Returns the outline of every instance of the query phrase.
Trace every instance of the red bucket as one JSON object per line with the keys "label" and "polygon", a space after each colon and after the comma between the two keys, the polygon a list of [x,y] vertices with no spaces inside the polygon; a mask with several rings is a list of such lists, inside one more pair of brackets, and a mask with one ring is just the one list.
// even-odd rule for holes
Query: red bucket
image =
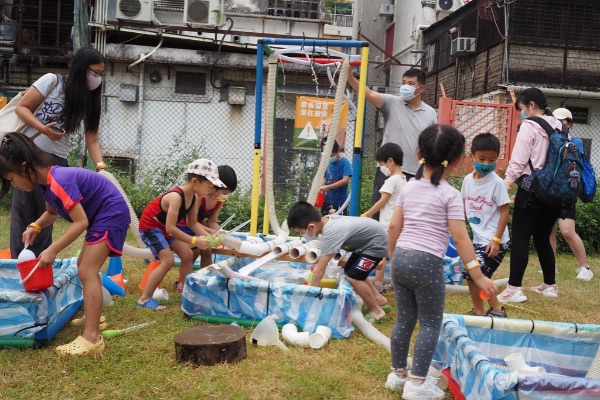
{"label": "red bucket", "polygon": [[323,206],[326,195],[326,193],[319,191],[319,192],[316,198],[314,206],[317,207],[321,207]]}
{"label": "red bucket", "polygon": [[[39,266],[34,273],[27,280],[23,282],[24,290],[30,292],[38,292],[46,289],[53,285],[53,270],[51,266],[43,268]],[[21,262],[16,264],[21,276],[21,280],[24,280],[39,261],[39,258]]]}

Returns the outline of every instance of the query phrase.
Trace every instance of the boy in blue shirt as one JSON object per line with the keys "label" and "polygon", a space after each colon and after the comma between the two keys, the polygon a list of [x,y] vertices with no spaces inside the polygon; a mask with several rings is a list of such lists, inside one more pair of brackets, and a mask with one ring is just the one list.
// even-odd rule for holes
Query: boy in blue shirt
{"label": "boy in blue shirt", "polygon": [[[323,216],[335,213],[344,203],[348,195],[348,186],[349,180],[352,174],[352,170],[350,162],[341,156],[339,144],[335,141],[334,144],[328,166],[325,175],[325,184],[320,188],[320,192],[327,193],[321,210]],[[347,215],[346,210],[341,214]]]}

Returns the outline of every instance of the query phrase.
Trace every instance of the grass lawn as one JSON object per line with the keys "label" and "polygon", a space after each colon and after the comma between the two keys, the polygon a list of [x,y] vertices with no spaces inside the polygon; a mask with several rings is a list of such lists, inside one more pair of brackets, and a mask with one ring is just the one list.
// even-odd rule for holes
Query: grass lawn
{"label": "grass lawn", "polygon": [[[126,298],[114,297],[114,305],[104,309],[109,329],[122,328],[154,320],[156,324],[109,341],[103,358],[96,360],[88,358],[61,358],[54,353],[55,346],[69,342],[81,333],[81,328],[66,326],[46,349],[0,349],[0,399],[29,399],[35,396],[47,399],[242,399],[399,399],[383,387],[390,367],[390,355],[357,332],[342,340],[331,340],[325,348],[318,350],[291,347],[287,353],[275,347],[255,347],[247,340],[247,359],[235,364],[206,367],[193,367],[175,362],[174,334],[198,323],[183,319],[179,295],[171,290],[177,277],[177,270],[171,270],[162,285],[169,290],[168,309],[159,313],[134,306],[140,294],[138,287],[146,268],[144,261],[122,258],[128,281]],[[600,278],[596,277],[590,282],[575,281],[577,262],[571,254],[560,254],[557,260],[559,271],[557,279],[561,297],[550,299],[526,290],[529,301],[518,306],[507,305],[508,316],[515,318],[598,324],[600,320],[596,307],[595,294],[600,293]],[[448,293],[446,307],[448,313],[467,313],[471,308],[469,294]],[[539,263],[533,255],[525,276],[524,287],[528,288],[541,283]],[[0,215],[0,249],[8,248],[9,213],[4,211]],[[81,239],[60,254],[61,259],[73,256],[81,244]],[[508,277],[508,259],[504,260],[495,278]],[[393,324],[393,318],[380,325],[380,330],[389,337]],[[56,224],[55,237],[67,228],[64,220]],[[598,265],[597,258],[590,258],[592,269]],[[388,300],[393,304],[393,293],[386,293]]]}

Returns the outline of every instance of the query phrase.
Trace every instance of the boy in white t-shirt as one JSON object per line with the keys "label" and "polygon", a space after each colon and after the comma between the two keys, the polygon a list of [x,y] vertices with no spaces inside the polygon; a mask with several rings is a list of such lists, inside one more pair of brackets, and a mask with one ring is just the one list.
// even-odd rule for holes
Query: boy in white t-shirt
{"label": "boy in white t-shirt", "polygon": [[[509,207],[510,199],[504,181],[494,171],[500,151],[500,141],[490,133],[481,133],[472,139],[471,152],[475,170],[464,178],[461,189],[461,193],[465,203],[465,213],[473,234],[473,243],[476,255],[481,265],[481,272],[490,279],[501,263],[508,248],[509,234],[507,226],[509,215]],[[467,281],[473,305],[469,315],[485,315],[495,317],[507,317],[505,308],[501,306],[496,295],[492,295],[488,300],[490,308],[485,312],[484,301],[480,296],[480,291],[471,278],[469,274],[465,269],[463,276]]]}
{"label": "boy in white t-shirt", "polygon": [[[381,197],[370,209],[360,216],[371,218],[376,212],[380,212],[379,220],[387,232],[396,203],[401,190],[406,183],[406,178],[402,172],[403,152],[400,146],[394,143],[389,142],[381,146],[376,153],[376,160],[379,164],[380,170],[387,178],[380,189]],[[380,293],[390,288],[383,285],[386,264],[385,259],[381,261],[383,267],[376,270],[376,275],[374,284]]]}

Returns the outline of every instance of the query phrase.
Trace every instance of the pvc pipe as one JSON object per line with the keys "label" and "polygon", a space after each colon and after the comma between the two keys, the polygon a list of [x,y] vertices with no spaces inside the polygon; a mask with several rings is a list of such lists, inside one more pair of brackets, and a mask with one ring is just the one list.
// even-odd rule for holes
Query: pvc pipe
{"label": "pvc pipe", "polygon": [[32,348],[35,344],[35,339],[31,338],[13,337],[0,337],[0,347],[27,347]]}
{"label": "pvc pipe", "polygon": [[239,274],[229,268],[237,262],[238,262],[238,257],[231,257],[216,263],[209,265],[205,270],[218,272],[222,274],[228,278],[238,278]]}
{"label": "pvc pipe", "polygon": [[[457,285],[447,284],[446,287],[446,291],[449,292],[453,292],[468,293],[469,291],[469,287],[465,285]],[[508,282],[508,278],[504,278],[496,280],[493,281],[495,285],[499,288],[505,286]]]}
{"label": "pvc pipe", "polygon": [[252,255],[256,256],[260,256],[270,251],[274,250],[276,246],[280,245],[286,242],[288,233],[282,230],[281,230],[279,235],[274,239],[270,241],[254,244],[246,241],[242,241],[239,251],[240,253]]}
{"label": "pvc pipe", "polygon": [[302,240],[298,239],[288,242],[284,243],[275,247],[273,251],[275,253],[278,255],[282,255],[287,254],[291,251],[290,250],[303,244]]}
{"label": "pvc pipe", "polygon": [[310,341],[310,336],[309,332],[298,332],[296,325],[292,324],[287,324],[282,327],[281,333],[284,340],[291,344],[302,347],[309,347]]}
{"label": "pvc pipe", "polygon": [[242,244],[242,240],[232,236],[227,235],[223,236],[222,241],[223,245],[229,248],[239,251]]}
{"label": "pvc pipe", "polygon": [[314,349],[318,349],[324,347],[327,343],[331,336],[332,331],[329,327],[322,325],[318,325],[315,332],[309,338],[309,343],[310,347]]}
{"label": "pvc pipe", "polygon": [[573,327],[567,326],[559,326],[542,321],[498,318],[492,319],[491,317],[473,316],[464,315],[463,318],[466,326],[476,327],[489,329],[500,330],[519,333],[534,333],[539,335],[552,336],[557,336],[557,334],[566,335],[575,335],[579,337],[588,337],[593,339],[597,339],[599,333],[591,331],[578,329],[576,324],[573,324]]}
{"label": "pvc pipe", "polygon": [[362,309],[363,301],[357,296],[357,300],[351,312],[352,323],[356,326],[356,328],[362,332],[366,337],[382,347],[388,352],[391,352],[390,339],[383,334],[378,330],[370,323],[365,319],[362,313]]}
{"label": "pvc pipe", "polygon": [[[240,318],[223,316],[209,315],[194,315],[190,318],[195,321],[204,322],[212,324],[230,324],[235,323],[242,327],[250,328],[254,328],[261,322],[260,320]],[[285,324],[282,322],[276,322],[277,327],[281,329]]]}
{"label": "pvc pipe", "polygon": [[318,259],[320,256],[320,248],[311,247],[306,251],[305,258],[308,263],[316,263]]}
{"label": "pvc pipe", "polygon": [[[539,89],[547,96],[554,97],[581,99],[600,99],[600,93],[596,92],[576,90],[568,90],[548,88],[536,86]],[[514,90],[517,94],[530,87],[527,86],[519,86],[509,85],[506,86],[507,90]]]}

